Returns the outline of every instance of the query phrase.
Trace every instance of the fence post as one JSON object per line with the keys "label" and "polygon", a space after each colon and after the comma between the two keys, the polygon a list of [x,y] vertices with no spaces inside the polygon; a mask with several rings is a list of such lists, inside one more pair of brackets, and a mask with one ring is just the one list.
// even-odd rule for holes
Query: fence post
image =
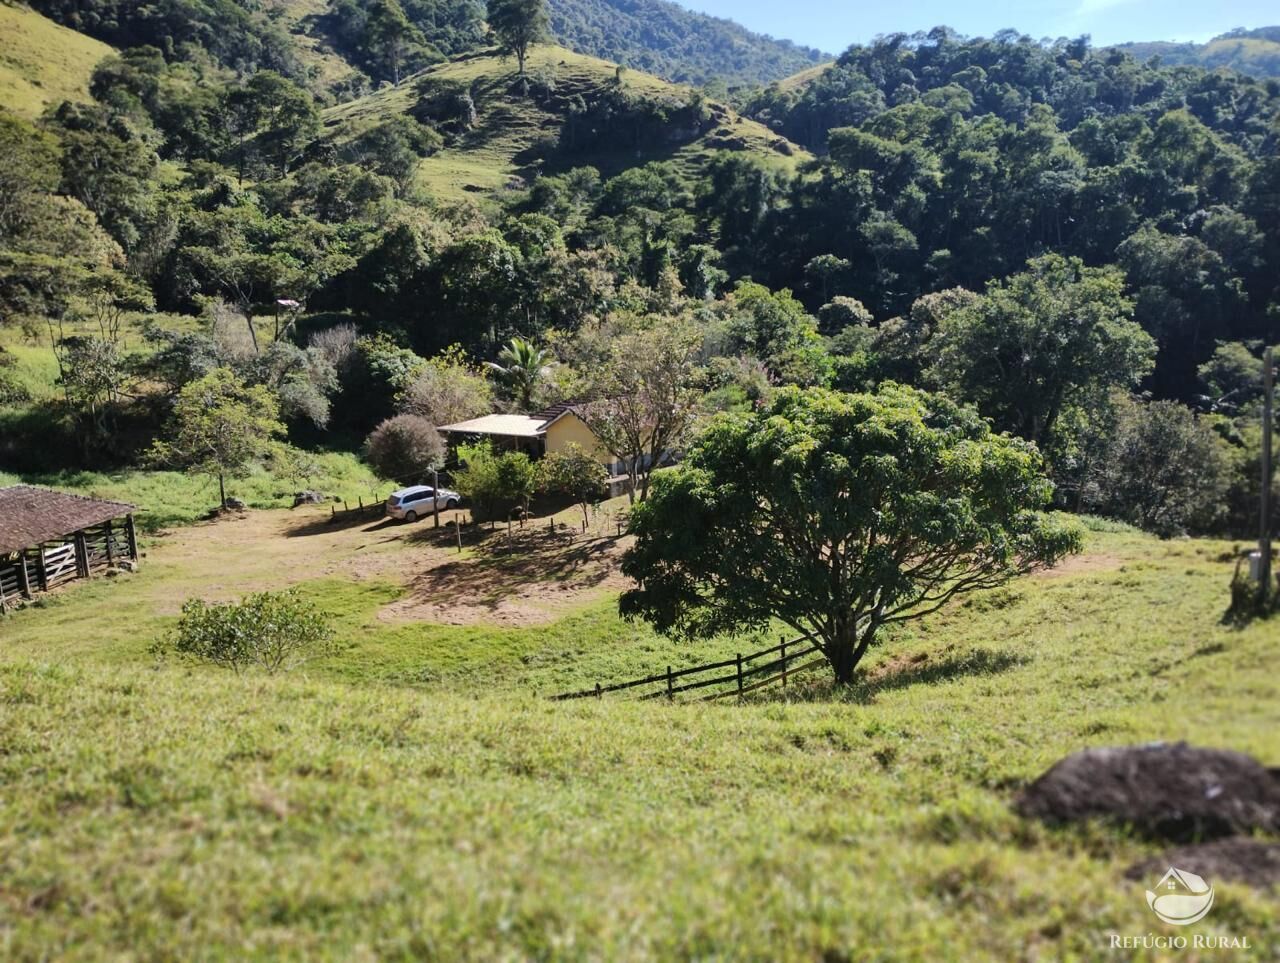
{"label": "fence post", "polygon": [[43,544],[36,546],[37,568],[38,583],[41,591],[45,592],[49,591],[48,575],[45,563]]}
{"label": "fence post", "polygon": [[125,521],[126,541],[127,547],[131,558],[135,565],[135,569],[140,560],[137,542],[137,535],[136,526],[133,515],[128,514]]}
{"label": "fence post", "polygon": [[737,690],[740,697],[743,691],[743,679],[742,656],[739,652],[736,656],[737,666]]}
{"label": "fence post", "polygon": [[[105,523],[106,543],[106,549],[109,568],[113,568],[115,564],[114,552],[113,527],[110,519]],[[43,568],[43,557],[42,555],[41,567]]]}
{"label": "fence post", "polygon": [[602,699],[602,692],[601,685],[598,681],[595,688],[597,692],[595,692],[597,699]]}
{"label": "fence post", "polygon": [[73,536],[74,551],[78,578],[89,578],[89,569],[86,545],[83,530],[76,532]]}
{"label": "fence post", "polygon": [[554,536],[555,530],[554,516],[548,516],[549,526],[549,531],[550,535]]}
{"label": "fence post", "polygon": [[457,543],[457,552],[462,553],[461,527],[461,523],[455,514],[454,524]]}
{"label": "fence post", "polygon": [[668,664],[667,671],[667,692],[669,701],[673,701],[673,678],[672,667]]}
{"label": "fence post", "polygon": [[787,643],[784,636],[781,641],[781,649],[780,647],[782,665],[781,678],[781,685],[785,688],[787,680],[787,666],[786,647]]}
{"label": "fence post", "polygon": [[19,585],[22,596],[30,600],[33,596],[31,587],[30,576],[27,564],[27,552],[25,549],[19,554],[18,561]]}

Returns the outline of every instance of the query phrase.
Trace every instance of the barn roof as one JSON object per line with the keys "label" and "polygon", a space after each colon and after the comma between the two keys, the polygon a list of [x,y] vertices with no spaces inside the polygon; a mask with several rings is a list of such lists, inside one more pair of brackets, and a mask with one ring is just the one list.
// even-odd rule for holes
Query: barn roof
{"label": "barn roof", "polygon": [[102,500],[25,485],[0,488],[0,552],[15,552],[72,534],[80,530],[135,512],[135,506],[126,503]]}

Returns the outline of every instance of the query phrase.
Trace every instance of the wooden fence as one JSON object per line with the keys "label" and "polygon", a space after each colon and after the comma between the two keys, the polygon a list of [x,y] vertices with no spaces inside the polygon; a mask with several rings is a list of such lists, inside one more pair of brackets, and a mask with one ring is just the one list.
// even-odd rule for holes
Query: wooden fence
{"label": "wooden fence", "polygon": [[345,519],[353,514],[366,517],[382,517],[386,512],[386,503],[384,498],[374,495],[369,503],[365,503],[362,496],[358,496],[356,506],[350,506],[347,500],[342,501],[343,511],[338,513],[336,504],[331,503],[331,520],[335,522],[341,519]]}
{"label": "wooden fence", "polygon": [[552,700],[568,700],[592,697],[602,698],[604,694],[649,687],[648,691],[635,693],[639,700],[663,698],[674,701],[675,695],[720,685],[721,690],[699,696],[707,701],[728,697],[738,697],[773,684],[785,686],[789,677],[826,664],[825,654],[795,666],[796,661],[821,652],[821,648],[811,637],[802,636],[791,640],[784,639],[777,645],[746,654],[738,654],[733,658],[677,670],[668,665],[666,672],[605,686],[598,683],[594,688],[555,695]]}
{"label": "wooden fence", "polygon": [[123,525],[115,521],[109,521],[77,532],[57,542],[48,542],[16,553],[16,557],[0,561],[0,612],[31,598],[38,592],[45,592],[74,580],[100,574],[125,562],[136,563],[137,555],[136,533],[131,515]]}

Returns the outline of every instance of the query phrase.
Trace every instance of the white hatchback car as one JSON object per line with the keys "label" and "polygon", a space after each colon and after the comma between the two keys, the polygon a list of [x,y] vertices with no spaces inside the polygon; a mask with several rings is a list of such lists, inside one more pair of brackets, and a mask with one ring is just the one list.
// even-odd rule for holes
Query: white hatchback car
{"label": "white hatchback car", "polygon": [[459,504],[461,497],[458,493],[445,489],[437,490],[429,486],[418,485],[405,488],[392,493],[386,501],[386,513],[388,517],[414,522],[426,515],[432,514],[436,509],[443,510],[456,508]]}

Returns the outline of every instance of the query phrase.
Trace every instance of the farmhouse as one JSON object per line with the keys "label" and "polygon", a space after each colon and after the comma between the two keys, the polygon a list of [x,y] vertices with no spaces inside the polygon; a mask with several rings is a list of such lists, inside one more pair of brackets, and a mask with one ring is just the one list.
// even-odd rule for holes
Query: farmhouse
{"label": "farmhouse", "polygon": [[530,415],[514,414],[492,414],[442,427],[439,431],[459,436],[479,436],[491,438],[501,446],[525,451],[535,457],[565,449],[571,444],[576,444],[607,467],[613,476],[625,470],[605,449],[576,410],[581,402],[568,401],[552,406]]}
{"label": "farmhouse", "polygon": [[125,563],[136,564],[138,556],[132,504],[90,498],[24,485],[0,488],[0,610],[75,579],[89,577]]}

